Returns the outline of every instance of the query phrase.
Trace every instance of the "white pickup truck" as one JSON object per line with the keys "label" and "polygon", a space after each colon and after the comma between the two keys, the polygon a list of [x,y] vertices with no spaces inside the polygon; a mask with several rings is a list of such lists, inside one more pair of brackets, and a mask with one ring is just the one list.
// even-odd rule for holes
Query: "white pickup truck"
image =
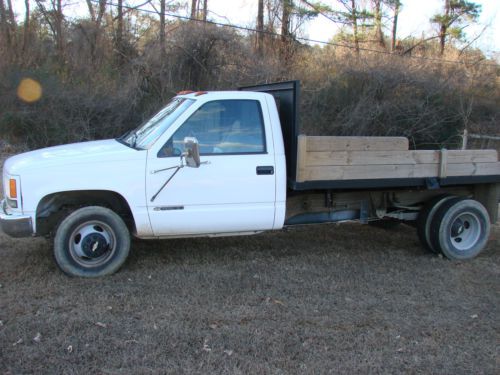
{"label": "white pickup truck", "polygon": [[478,254],[487,244],[491,223],[497,220],[500,165],[496,151],[409,151],[407,139],[396,137],[307,137],[297,134],[299,82],[291,81],[224,92],[181,92],[153,117],[121,138],[57,146],[24,153],[7,159],[3,168],[3,189],[5,198],[0,205],[0,223],[4,232],[14,237],[41,235],[54,238],[54,254],[58,266],[69,275],[91,277],[106,275],[117,271],[128,256],[131,234],[142,239],[251,234],[295,225],[353,220],[414,223],[424,246],[451,259],[468,259]]}

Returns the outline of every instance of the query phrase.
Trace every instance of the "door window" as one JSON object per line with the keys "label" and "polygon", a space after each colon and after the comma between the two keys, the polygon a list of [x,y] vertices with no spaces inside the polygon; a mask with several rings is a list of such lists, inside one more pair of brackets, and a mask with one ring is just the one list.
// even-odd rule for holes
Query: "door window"
{"label": "door window", "polygon": [[185,137],[194,137],[199,141],[200,155],[233,154],[257,154],[266,152],[263,119],[259,102],[254,100],[219,100],[205,103],[177,130],[158,153],[158,157],[179,156],[184,151],[183,144]]}

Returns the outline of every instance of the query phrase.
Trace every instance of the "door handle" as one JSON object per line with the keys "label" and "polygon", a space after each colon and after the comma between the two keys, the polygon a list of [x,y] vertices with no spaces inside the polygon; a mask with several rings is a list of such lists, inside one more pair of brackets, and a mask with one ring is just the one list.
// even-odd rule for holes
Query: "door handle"
{"label": "door handle", "polygon": [[256,174],[259,175],[273,175],[274,173],[274,167],[272,166],[257,166],[256,169]]}

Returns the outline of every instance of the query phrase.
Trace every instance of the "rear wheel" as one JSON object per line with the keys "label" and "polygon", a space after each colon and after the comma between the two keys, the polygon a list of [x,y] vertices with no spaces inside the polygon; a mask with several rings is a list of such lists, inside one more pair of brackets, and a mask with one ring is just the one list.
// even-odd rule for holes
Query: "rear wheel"
{"label": "rear wheel", "polygon": [[454,260],[463,260],[473,258],[482,251],[487,244],[490,232],[490,221],[488,213],[482,204],[477,201],[470,199],[452,199],[444,203],[437,211],[431,223],[430,237],[432,245],[435,249],[439,249],[447,258]]}
{"label": "rear wheel", "polygon": [[130,247],[130,237],[128,229],[122,219],[113,211],[104,207],[90,206],[75,210],[63,220],[57,230],[54,242],[54,254],[57,265],[66,273],[72,276],[87,277],[97,277],[106,275],[116,272],[125,261],[128,255]]}
{"label": "rear wheel", "polygon": [[458,199],[454,195],[443,194],[438,196],[434,197],[425,203],[418,216],[416,225],[417,227],[417,233],[420,241],[425,248],[435,253],[439,253],[439,250],[435,249],[431,242],[430,237],[430,233],[431,223],[433,219],[435,214],[442,204],[451,199]]}

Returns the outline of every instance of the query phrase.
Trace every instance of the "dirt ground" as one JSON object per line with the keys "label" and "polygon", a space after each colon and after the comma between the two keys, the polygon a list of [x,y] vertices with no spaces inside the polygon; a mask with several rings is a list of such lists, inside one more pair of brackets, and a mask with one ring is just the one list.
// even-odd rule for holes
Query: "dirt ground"
{"label": "dirt ground", "polygon": [[130,258],[119,273],[106,278],[89,280],[70,278],[60,272],[53,261],[50,242],[43,239],[12,239],[0,233],[0,374],[165,374],[320,374],[324,373],[497,374],[500,367],[500,278],[500,226],[495,226],[487,249],[476,259],[466,262],[454,262],[429,254],[420,246],[414,228],[403,226],[391,231],[355,224],[304,227],[294,230],[243,237],[157,241],[134,241]]}
{"label": "dirt ground", "polygon": [[389,232],[365,226],[348,224],[310,227],[289,232],[269,233],[254,237],[134,242],[132,255],[120,273],[103,279],[89,280],[68,278],[59,271],[52,260],[50,243],[42,239],[15,240],[0,235],[0,321],[0,373],[81,373],[125,374],[174,373],[278,374],[285,373],[386,373],[495,374],[499,367],[499,318],[500,231],[497,227],[487,250],[472,261],[455,263],[426,253],[419,245],[413,228],[405,227]]}

